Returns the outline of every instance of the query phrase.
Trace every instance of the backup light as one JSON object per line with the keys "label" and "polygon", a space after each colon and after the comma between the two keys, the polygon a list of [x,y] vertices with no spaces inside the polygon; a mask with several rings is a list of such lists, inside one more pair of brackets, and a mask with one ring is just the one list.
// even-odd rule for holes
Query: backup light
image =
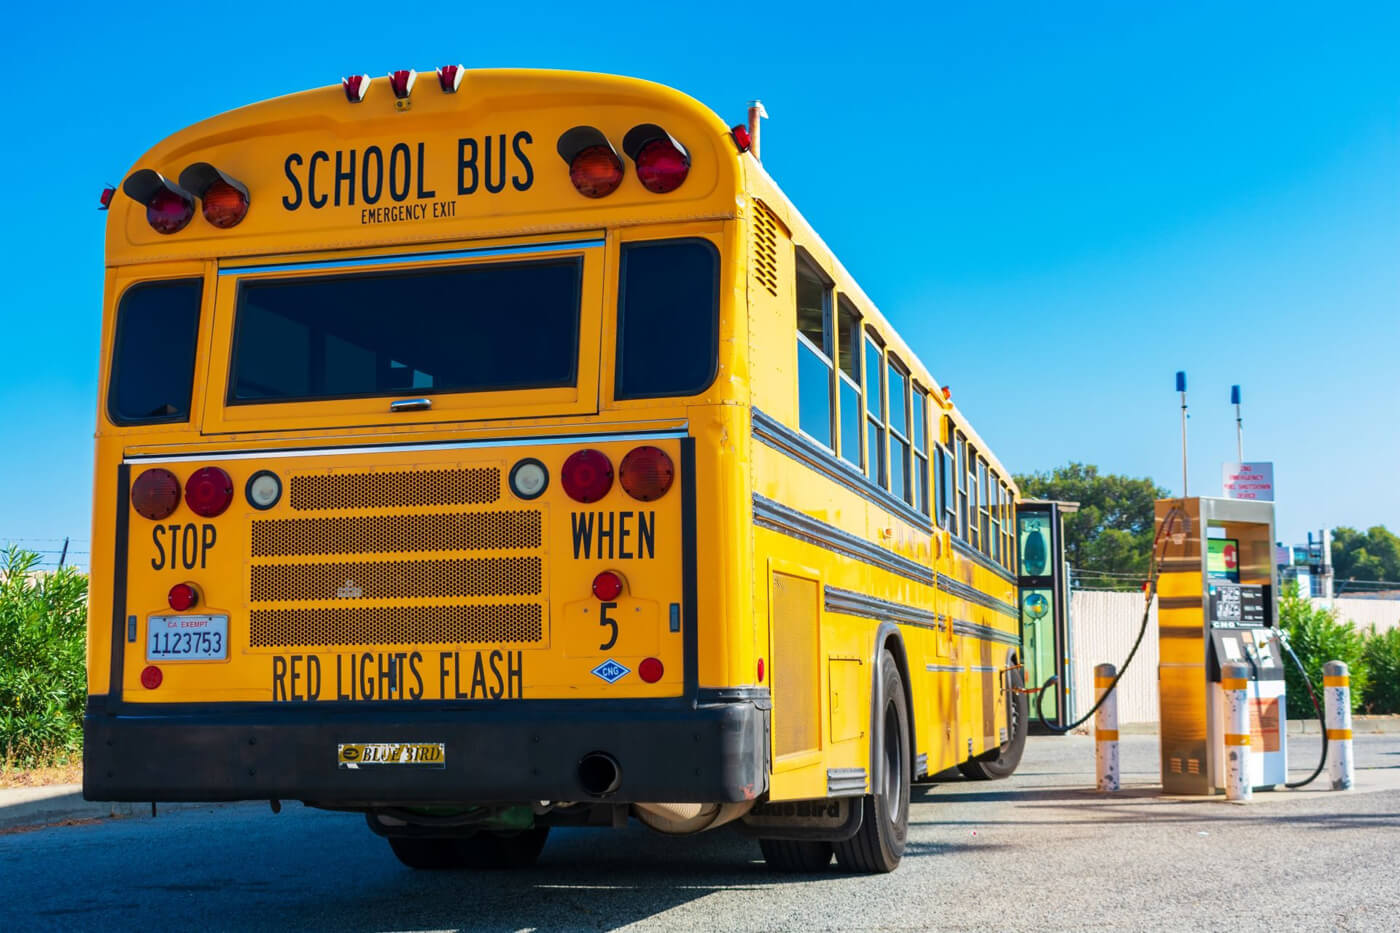
{"label": "backup light", "polygon": [[347,99],[352,103],[358,103],[363,100],[372,81],[368,74],[361,74],[342,78],[342,85]]}
{"label": "backup light", "polygon": [[245,488],[245,496],[251,506],[260,510],[265,510],[274,506],[280,499],[282,492],[282,485],[278,476],[271,471],[261,470],[251,476]]}
{"label": "backup light", "polygon": [[123,182],[122,189],[127,196],[147,207],[147,222],[160,234],[173,234],[183,229],[194,216],[194,198],[190,193],[152,169],[142,169],[135,172]]}
{"label": "backup light", "polygon": [[417,74],[415,70],[410,69],[406,70],[397,70],[389,74],[390,85],[396,98],[402,100],[408,98],[416,82]]}
{"label": "backup light", "polygon": [[569,165],[571,182],[580,193],[589,198],[601,198],[613,192],[621,183],[624,173],[623,162],[605,135],[595,127],[582,125],[569,129],[559,137],[556,148],[562,159]]}
{"label": "backup light", "polygon": [[690,156],[684,146],[657,124],[639,124],[628,131],[623,141],[623,150],[636,163],[638,178],[647,190],[660,194],[668,193],[679,187],[687,177],[690,164]]}
{"label": "backup light", "polygon": [[437,70],[441,90],[446,93],[455,93],[459,88],[464,76],[464,69],[461,64],[440,66]]}
{"label": "backup light", "polygon": [[207,161],[190,164],[179,176],[179,185],[201,199],[204,217],[213,226],[223,229],[234,227],[246,216],[250,201],[248,190],[244,184],[221,171]]}
{"label": "backup light", "polygon": [[547,468],[538,459],[527,458],[518,462],[512,467],[508,480],[511,491],[519,498],[529,500],[539,497],[548,486],[549,476]]}

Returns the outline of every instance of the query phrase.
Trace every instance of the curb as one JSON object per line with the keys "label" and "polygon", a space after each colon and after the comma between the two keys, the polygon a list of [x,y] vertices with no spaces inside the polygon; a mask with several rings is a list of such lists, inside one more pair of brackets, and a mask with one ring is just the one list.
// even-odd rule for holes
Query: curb
{"label": "curb", "polygon": [[0,789],[0,831],[11,829],[44,825],[70,820],[83,820],[133,816],[143,809],[149,812],[149,805],[126,802],[92,802],[83,799],[81,785],[68,784],[29,788]]}
{"label": "curb", "polygon": [[[1400,715],[1352,715],[1352,728],[1354,734],[1400,734]],[[1320,733],[1319,721],[1315,719],[1294,720],[1290,719],[1287,723],[1287,734],[1292,735],[1315,735]],[[1154,722],[1121,723],[1119,727],[1120,735],[1138,735],[1155,734],[1159,733],[1159,723]],[[1087,726],[1075,731],[1087,735],[1090,731]]]}

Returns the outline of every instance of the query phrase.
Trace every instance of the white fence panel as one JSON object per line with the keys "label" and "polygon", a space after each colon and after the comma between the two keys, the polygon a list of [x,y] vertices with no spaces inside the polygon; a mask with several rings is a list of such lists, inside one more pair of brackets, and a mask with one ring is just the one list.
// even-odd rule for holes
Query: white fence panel
{"label": "white fence panel", "polygon": [[[1121,669],[1141,625],[1144,604],[1142,593],[1077,590],[1071,593],[1071,638],[1074,663],[1072,674],[1073,707],[1077,718],[1084,715],[1094,702],[1093,668],[1096,664],[1111,663]],[[1159,655],[1156,605],[1154,600],[1146,633],[1136,656],[1118,686],[1118,716],[1120,723],[1156,723],[1159,718],[1157,671]]]}
{"label": "white fence panel", "polygon": [[1366,631],[1374,629],[1377,633],[1400,627],[1400,600],[1364,598],[1351,598],[1343,597],[1328,599],[1314,597],[1309,600],[1315,607],[1334,608],[1341,620],[1353,622],[1359,630]]}

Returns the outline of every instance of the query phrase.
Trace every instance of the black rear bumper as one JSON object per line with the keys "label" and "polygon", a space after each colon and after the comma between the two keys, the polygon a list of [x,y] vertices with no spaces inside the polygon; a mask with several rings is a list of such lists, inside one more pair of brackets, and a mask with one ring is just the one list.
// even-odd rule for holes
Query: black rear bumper
{"label": "black rear bumper", "polygon": [[[591,800],[577,778],[579,759],[593,751],[608,752],[621,766],[621,783],[606,801],[726,802],[753,799],[767,790],[768,691],[702,691],[699,700],[615,701],[523,701],[469,704],[244,704],[143,707],[125,703],[113,714],[95,697],[85,717],[84,796],[90,800],[161,801],[305,800],[324,805],[495,803]],[[339,744],[364,742],[445,743],[445,767],[430,770],[389,764],[342,770],[336,761]]]}

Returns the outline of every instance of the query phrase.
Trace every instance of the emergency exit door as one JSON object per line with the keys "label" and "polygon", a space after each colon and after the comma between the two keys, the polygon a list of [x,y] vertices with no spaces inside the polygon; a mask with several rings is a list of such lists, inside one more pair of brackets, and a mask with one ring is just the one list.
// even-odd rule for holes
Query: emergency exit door
{"label": "emergency exit door", "polygon": [[[1072,719],[1074,712],[1071,677],[1068,583],[1064,558],[1062,514],[1077,510],[1077,504],[1043,501],[1027,501],[1017,505],[1017,537],[1020,574],[1018,584],[1022,650],[1026,687],[1035,689],[1055,677],[1054,683],[1046,689],[1040,707],[1049,723],[1059,727]],[[1031,695],[1031,724],[1033,728],[1040,723],[1036,713],[1037,696]]]}

